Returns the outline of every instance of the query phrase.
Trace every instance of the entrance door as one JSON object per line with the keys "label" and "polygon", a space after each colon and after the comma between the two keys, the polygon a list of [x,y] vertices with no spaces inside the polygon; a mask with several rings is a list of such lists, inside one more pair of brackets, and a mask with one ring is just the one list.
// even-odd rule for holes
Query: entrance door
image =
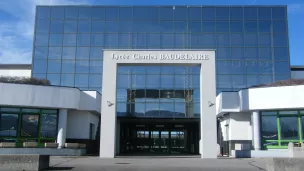
{"label": "entrance door", "polygon": [[184,152],[186,144],[185,143],[185,138],[184,131],[171,131],[171,153],[174,154],[179,154]]}
{"label": "entrance door", "polygon": [[161,153],[169,153],[169,131],[160,131],[160,149]]}

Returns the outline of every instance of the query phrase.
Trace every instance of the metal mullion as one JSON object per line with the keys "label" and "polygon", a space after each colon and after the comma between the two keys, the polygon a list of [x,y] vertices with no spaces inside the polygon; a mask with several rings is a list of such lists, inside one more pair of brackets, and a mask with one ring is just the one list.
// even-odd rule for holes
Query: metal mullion
{"label": "metal mullion", "polygon": [[22,121],[22,111],[20,108],[18,116],[18,120],[17,135],[17,143],[19,143],[21,135]]}

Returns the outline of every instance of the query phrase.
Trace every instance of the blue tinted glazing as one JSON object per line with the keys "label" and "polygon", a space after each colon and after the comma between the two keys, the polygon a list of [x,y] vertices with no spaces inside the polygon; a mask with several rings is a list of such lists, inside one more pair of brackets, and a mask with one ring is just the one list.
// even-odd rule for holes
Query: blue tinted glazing
{"label": "blue tinted glazing", "polygon": [[91,7],[81,7],[79,8],[78,9],[78,18],[81,19],[90,19],[91,18],[91,14],[92,12]]}
{"label": "blue tinted glazing", "polygon": [[229,16],[230,12],[229,8],[225,7],[220,7],[216,8],[216,20],[229,20]]}
{"label": "blue tinted glazing", "polygon": [[64,8],[62,7],[52,7],[51,12],[51,18],[54,19],[63,19],[64,17]]}
{"label": "blue tinted glazing", "polygon": [[49,19],[51,14],[51,8],[49,7],[37,7],[36,10],[36,14],[38,19]]}

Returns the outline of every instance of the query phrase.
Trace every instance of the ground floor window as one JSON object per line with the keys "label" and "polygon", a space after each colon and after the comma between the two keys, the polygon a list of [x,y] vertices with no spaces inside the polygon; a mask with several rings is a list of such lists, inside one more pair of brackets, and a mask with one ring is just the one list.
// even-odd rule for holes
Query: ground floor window
{"label": "ground floor window", "polygon": [[22,146],[22,142],[31,141],[38,142],[39,146],[43,146],[43,142],[55,142],[57,133],[58,114],[58,110],[37,109],[21,108],[0,107],[0,142],[16,142],[18,146]]}
{"label": "ground floor window", "polygon": [[266,149],[287,148],[289,142],[298,143],[303,142],[304,117],[304,111],[294,110],[296,111],[269,111],[261,112],[261,127],[262,145],[264,149]]}

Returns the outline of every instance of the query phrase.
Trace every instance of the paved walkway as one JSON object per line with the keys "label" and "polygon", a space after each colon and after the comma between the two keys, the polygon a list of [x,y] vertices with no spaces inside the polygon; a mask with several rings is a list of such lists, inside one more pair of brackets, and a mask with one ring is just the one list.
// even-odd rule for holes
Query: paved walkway
{"label": "paved walkway", "polygon": [[233,159],[229,158],[211,159],[201,159],[197,157],[185,157],[181,156],[171,157],[129,157],[121,157],[113,159],[101,159],[97,157],[87,157],[51,157],[50,164],[51,168],[47,170],[52,170],[93,171],[261,171],[265,170],[265,163],[264,159]]}

